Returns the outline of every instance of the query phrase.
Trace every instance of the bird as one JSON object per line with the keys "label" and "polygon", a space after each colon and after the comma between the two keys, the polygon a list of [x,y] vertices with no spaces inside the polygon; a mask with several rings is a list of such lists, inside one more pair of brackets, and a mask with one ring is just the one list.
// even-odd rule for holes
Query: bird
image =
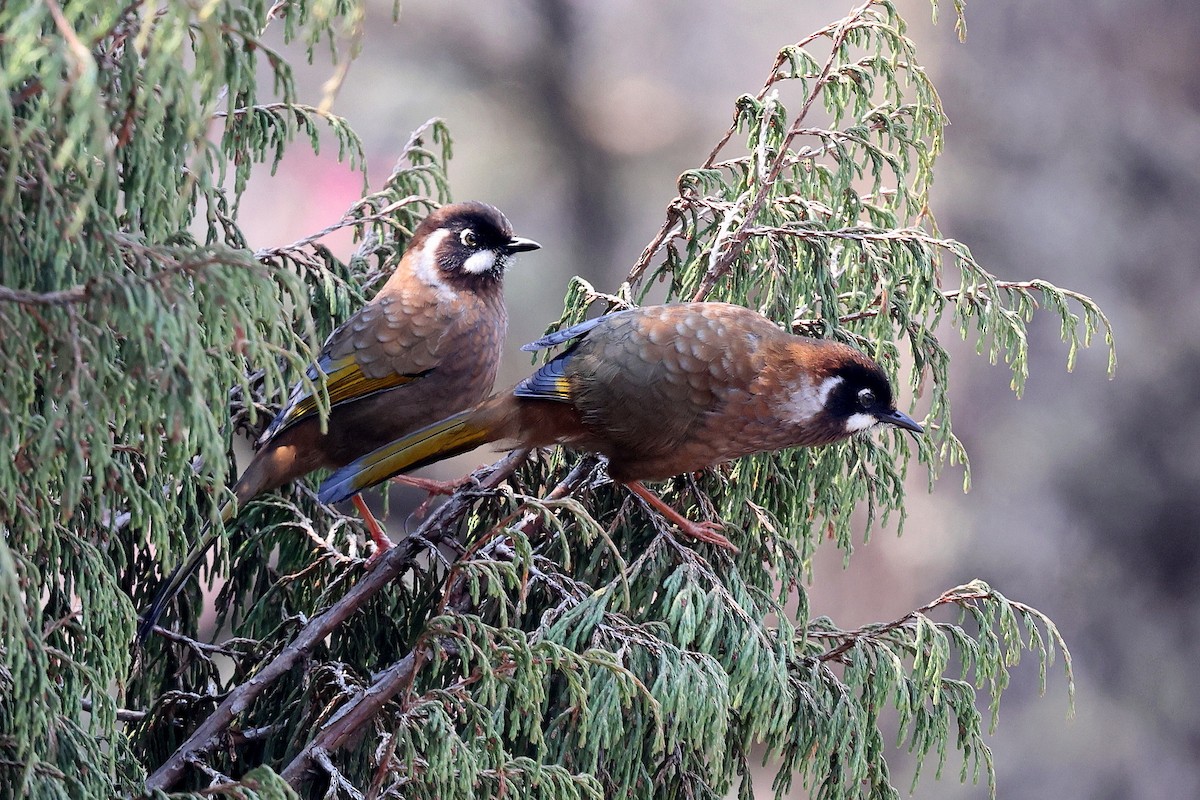
{"label": "bird", "polygon": [[[444,206],[430,213],[414,230],[403,256],[379,292],[327,338],[316,361],[307,370],[308,381],[295,384],[285,405],[256,442],[257,453],[231,489],[234,500],[220,508],[221,522],[227,524],[251,499],[320,468],[340,467],[394,440],[480,402],[492,391],[508,322],[501,279],[517,253],[539,249],[538,242],[514,235],[510,222],[495,206],[473,200]],[[142,645],[167,606],[219,536],[210,526],[184,561],[164,581],[150,607],[139,618],[137,642]],[[379,552],[391,544],[360,498],[355,499]],[[318,397],[307,387],[323,381],[331,409],[323,429],[318,410]]]}
{"label": "bird", "polygon": [[713,523],[694,523],[662,501],[643,483],[701,470],[746,455],[798,446],[813,447],[837,442],[883,423],[920,434],[923,426],[895,407],[891,385],[880,365],[858,350],[838,342],[793,335],[753,310],[727,303],[695,302],[631,308],[603,315],[550,334],[522,348],[531,352],[569,343],[568,347],[515,387],[361,457],[330,474],[318,491],[323,502],[334,502],[399,474],[495,441],[526,448],[560,445],[606,457],[609,476],[642,498],[688,536],[731,550],[738,550]]}

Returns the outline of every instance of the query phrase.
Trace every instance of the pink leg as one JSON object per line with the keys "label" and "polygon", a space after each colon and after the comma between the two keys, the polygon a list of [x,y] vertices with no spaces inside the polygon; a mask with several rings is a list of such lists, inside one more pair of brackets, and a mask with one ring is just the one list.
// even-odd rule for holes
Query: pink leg
{"label": "pink leg", "polygon": [[413,487],[424,491],[432,495],[452,495],[468,479],[460,479],[453,481],[441,481],[404,475],[398,475],[390,479],[394,482]]}
{"label": "pink leg", "polygon": [[376,551],[371,560],[390,549],[393,545],[363,499],[360,494],[355,494],[352,499],[355,506],[364,520],[373,541],[376,547]]}
{"label": "pink leg", "polygon": [[695,523],[685,517],[666,503],[639,481],[632,481],[625,484],[628,489],[648,503],[668,520],[676,525],[686,536],[730,550],[735,553],[741,551],[728,539],[719,533],[720,524],[712,522]]}

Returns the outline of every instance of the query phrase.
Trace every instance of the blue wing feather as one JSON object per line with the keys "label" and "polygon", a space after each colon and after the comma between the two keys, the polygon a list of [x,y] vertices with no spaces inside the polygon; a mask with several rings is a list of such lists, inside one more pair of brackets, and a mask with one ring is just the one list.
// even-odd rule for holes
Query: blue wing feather
{"label": "blue wing feather", "polygon": [[629,313],[632,309],[626,309],[607,314],[578,323],[565,329],[548,334],[533,342],[522,346],[522,351],[531,352],[546,349],[583,335],[590,331],[602,322],[616,316]]}
{"label": "blue wing feather", "polygon": [[526,398],[549,400],[568,403],[572,401],[569,382],[566,375],[566,366],[573,356],[582,338],[601,323],[621,315],[630,313],[634,309],[626,309],[600,316],[547,335],[522,347],[523,351],[534,351],[549,348],[571,340],[577,340],[571,346],[544,365],[530,376],[517,384],[513,391],[514,396]]}
{"label": "blue wing feather", "polygon": [[513,390],[513,396],[528,398],[552,400],[562,402],[570,402],[570,389],[565,372],[565,366],[574,353],[574,347],[553,359],[517,385]]}

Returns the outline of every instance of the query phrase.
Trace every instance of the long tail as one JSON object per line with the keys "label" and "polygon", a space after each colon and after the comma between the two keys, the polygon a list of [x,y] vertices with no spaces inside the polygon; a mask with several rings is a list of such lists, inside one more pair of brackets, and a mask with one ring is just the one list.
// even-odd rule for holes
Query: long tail
{"label": "long tail", "polygon": [[472,450],[484,444],[505,438],[504,426],[495,424],[499,404],[494,401],[485,403],[480,407],[462,412],[381,447],[332,473],[322,484],[319,491],[319,499],[326,503],[336,503],[394,476]]}
{"label": "long tail", "polygon": [[[164,580],[151,604],[139,617],[136,638],[136,647],[142,647],[167,607],[178,594],[186,582],[199,567],[219,537],[219,532],[209,523],[202,528],[198,541],[182,564],[177,566]],[[266,489],[268,474],[266,460],[255,459],[239,479],[232,490],[237,501],[225,503],[220,510],[222,526],[226,526],[245,503]]]}

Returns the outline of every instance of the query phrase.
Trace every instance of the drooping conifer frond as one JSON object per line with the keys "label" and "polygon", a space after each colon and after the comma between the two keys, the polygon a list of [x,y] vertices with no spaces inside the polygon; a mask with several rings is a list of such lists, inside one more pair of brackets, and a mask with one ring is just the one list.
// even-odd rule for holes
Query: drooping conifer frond
{"label": "drooping conifer frond", "polygon": [[[272,394],[286,387],[285,368],[301,366],[317,332],[306,283],[298,273],[252,258],[232,216],[244,172],[277,156],[279,145],[325,121],[342,151],[361,162],[357,138],[335,117],[296,106],[290,66],[258,39],[271,17],[297,37],[333,37],[356,4],[161,4],[51,1],[0,6],[0,318],[0,544],[5,589],[0,607],[4,675],[11,681],[0,696],[0,783],[28,796],[110,796],[139,775],[117,725],[112,688],[124,686],[129,665],[128,630],[133,618],[129,595],[143,599],[154,553],[180,553],[229,477],[228,387],[248,388],[246,365],[253,365]],[[274,84],[276,117],[261,120],[238,112],[258,102],[261,73]],[[220,188],[230,170],[239,176],[232,194]]]}
{"label": "drooping conifer frond", "polygon": [[[332,224],[361,234],[357,252],[343,263],[312,237],[250,253],[237,224],[237,197],[252,166],[276,161],[296,136],[333,136],[342,157],[361,165],[357,141],[344,122],[295,98],[286,62],[262,43],[263,27],[277,23],[312,46],[359,21],[357,3],[128,6],[48,4],[0,11],[0,192],[13,213],[0,222],[0,406],[12,459],[0,459],[0,776],[28,794],[109,796],[149,788],[270,797],[563,798],[752,796],[749,769],[768,758],[780,796],[797,784],[821,798],[897,797],[884,747],[890,739],[970,780],[994,781],[981,689],[994,726],[1001,693],[1025,649],[1046,669],[1060,653],[1070,682],[1070,657],[1050,620],[979,582],[966,583],[894,622],[844,631],[804,594],[814,549],[827,537],[849,552],[858,531],[903,515],[903,480],[913,444],[898,434],[751,458],[671,482],[666,497],[696,519],[720,518],[743,548],[737,556],[684,544],[656,517],[606,482],[596,459],[557,452],[508,455],[436,510],[366,574],[359,523],[320,505],[304,481],[244,508],[214,571],[225,578],[217,602],[225,638],[198,642],[193,618],[154,640],[136,674],[128,670],[133,607],[145,601],[153,555],[172,562],[223,497],[234,434],[259,429],[301,374],[314,345],[379,285],[427,208],[448,198],[449,133],[435,121],[413,134],[388,181]],[[966,456],[951,429],[943,319],[1011,368],[1017,392],[1027,372],[1026,323],[1039,306],[1059,315],[1070,354],[1109,324],[1089,297],[1025,277],[999,280],[935,227],[927,196],[946,118],[893,5],[866,1],[844,18],[782,49],[762,87],[735,101],[732,125],[703,162],[682,176],[663,225],[622,285],[607,293],[575,280],[558,326],[606,306],[651,298],[728,300],[752,307],[799,332],[851,342],[877,358],[924,412],[928,432],[913,449],[930,474]],[[262,97],[254,66],[268,67],[277,97]]]}

